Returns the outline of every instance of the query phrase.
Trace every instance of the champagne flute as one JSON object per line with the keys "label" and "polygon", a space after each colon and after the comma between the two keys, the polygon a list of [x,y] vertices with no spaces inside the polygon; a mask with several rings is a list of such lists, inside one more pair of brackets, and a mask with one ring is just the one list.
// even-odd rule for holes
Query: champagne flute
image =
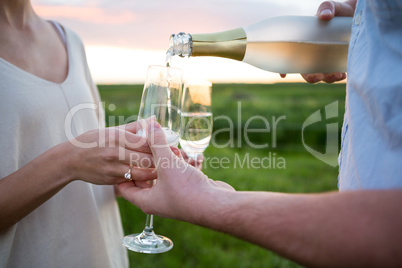
{"label": "champagne flute", "polygon": [[211,100],[211,94],[212,86],[211,82],[203,80],[198,81],[189,81],[184,84],[181,112],[181,138],[180,143],[181,147],[190,159],[192,159],[197,163],[198,158],[208,146],[210,142],[212,134],[212,123]]}
{"label": "champagne flute", "polygon": [[[182,73],[180,69],[169,67],[155,66],[149,66],[142,96],[138,119],[147,118],[152,116],[156,116],[156,121],[160,124],[165,133],[169,145],[174,146],[179,145],[181,121],[180,112],[182,85]],[[162,253],[168,251],[173,247],[173,242],[168,238],[154,233],[153,226],[153,215],[147,215],[145,227],[142,233],[128,235],[123,238],[123,245],[133,251],[143,253]],[[145,137],[146,132],[142,129],[136,133]]]}

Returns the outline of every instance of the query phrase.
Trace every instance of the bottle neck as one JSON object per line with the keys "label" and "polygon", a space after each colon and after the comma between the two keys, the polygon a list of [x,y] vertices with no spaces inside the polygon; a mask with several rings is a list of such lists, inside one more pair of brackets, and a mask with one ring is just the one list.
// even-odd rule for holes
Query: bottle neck
{"label": "bottle neck", "polygon": [[246,52],[247,38],[245,31],[241,28],[231,30],[222,32],[203,34],[191,34],[192,44],[192,51],[191,56],[207,56],[222,57],[242,61]]}

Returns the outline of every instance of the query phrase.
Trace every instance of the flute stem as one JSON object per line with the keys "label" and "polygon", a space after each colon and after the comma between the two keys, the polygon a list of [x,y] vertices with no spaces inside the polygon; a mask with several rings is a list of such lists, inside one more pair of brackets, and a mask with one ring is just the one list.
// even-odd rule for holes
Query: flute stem
{"label": "flute stem", "polygon": [[153,215],[151,215],[147,214],[146,219],[145,227],[144,231],[147,233],[149,233],[153,231]]}

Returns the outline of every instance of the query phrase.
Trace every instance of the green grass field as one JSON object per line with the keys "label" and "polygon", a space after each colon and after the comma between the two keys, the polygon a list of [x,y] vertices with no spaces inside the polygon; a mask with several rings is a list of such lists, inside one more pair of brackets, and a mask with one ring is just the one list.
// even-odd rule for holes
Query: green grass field
{"label": "green grass field", "polygon": [[[215,120],[213,142],[205,153],[206,162],[203,171],[211,178],[227,182],[240,191],[275,191],[291,193],[303,193],[332,191],[337,189],[337,179],[338,167],[332,167],[315,158],[304,148],[301,137],[302,124],[313,113],[320,109],[323,120],[308,127],[304,132],[306,144],[320,152],[325,153],[326,125],[330,123],[337,124],[339,134],[343,119],[345,91],[345,84],[326,85],[292,84],[255,85],[251,84],[215,84],[213,88],[212,102],[214,118],[229,118],[234,122],[232,131],[223,131],[231,126],[228,120]],[[130,267],[285,267],[299,267],[298,265],[269,251],[227,235],[183,222],[155,217],[155,231],[172,239],[175,245],[171,251],[163,254],[151,255],[129,252]],[[99,85],[102,99],[105,103],[105,107],[108,126],[131,122],[137,114],[143,85],[121,85],[109,86]],[[125,234],[140,232],[144,227],[145,215],[136,207],[121,198],[119,203]],[[325,106],[336,101],[338,106],[338,117],[325,120]],[[269,132],[249,133],[245,139],[244,128],[267,130],[266,121],[269,125]],[[220,166],[214,163],[223,158],[227,164]],[[265,148],[252,148],[251,144],[266,145]],[[274,132],[274,121],[283,118],[277,122]],[[251,159],[258,161],[250,165]],[[257,162],[263,159],[262,165]]]}

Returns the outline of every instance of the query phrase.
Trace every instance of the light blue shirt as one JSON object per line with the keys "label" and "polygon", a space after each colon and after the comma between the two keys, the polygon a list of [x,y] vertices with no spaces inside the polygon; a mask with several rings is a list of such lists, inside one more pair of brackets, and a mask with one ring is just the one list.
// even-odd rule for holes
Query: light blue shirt
{"label": "light blue shirt", "polygon": [[348,57],[348,74],[345,118],[342,133],[342,147],[339,159],[340,172],[338,185],[340,190],[377,189],[402,188],[402,0],[359,0],[355,12]]}

